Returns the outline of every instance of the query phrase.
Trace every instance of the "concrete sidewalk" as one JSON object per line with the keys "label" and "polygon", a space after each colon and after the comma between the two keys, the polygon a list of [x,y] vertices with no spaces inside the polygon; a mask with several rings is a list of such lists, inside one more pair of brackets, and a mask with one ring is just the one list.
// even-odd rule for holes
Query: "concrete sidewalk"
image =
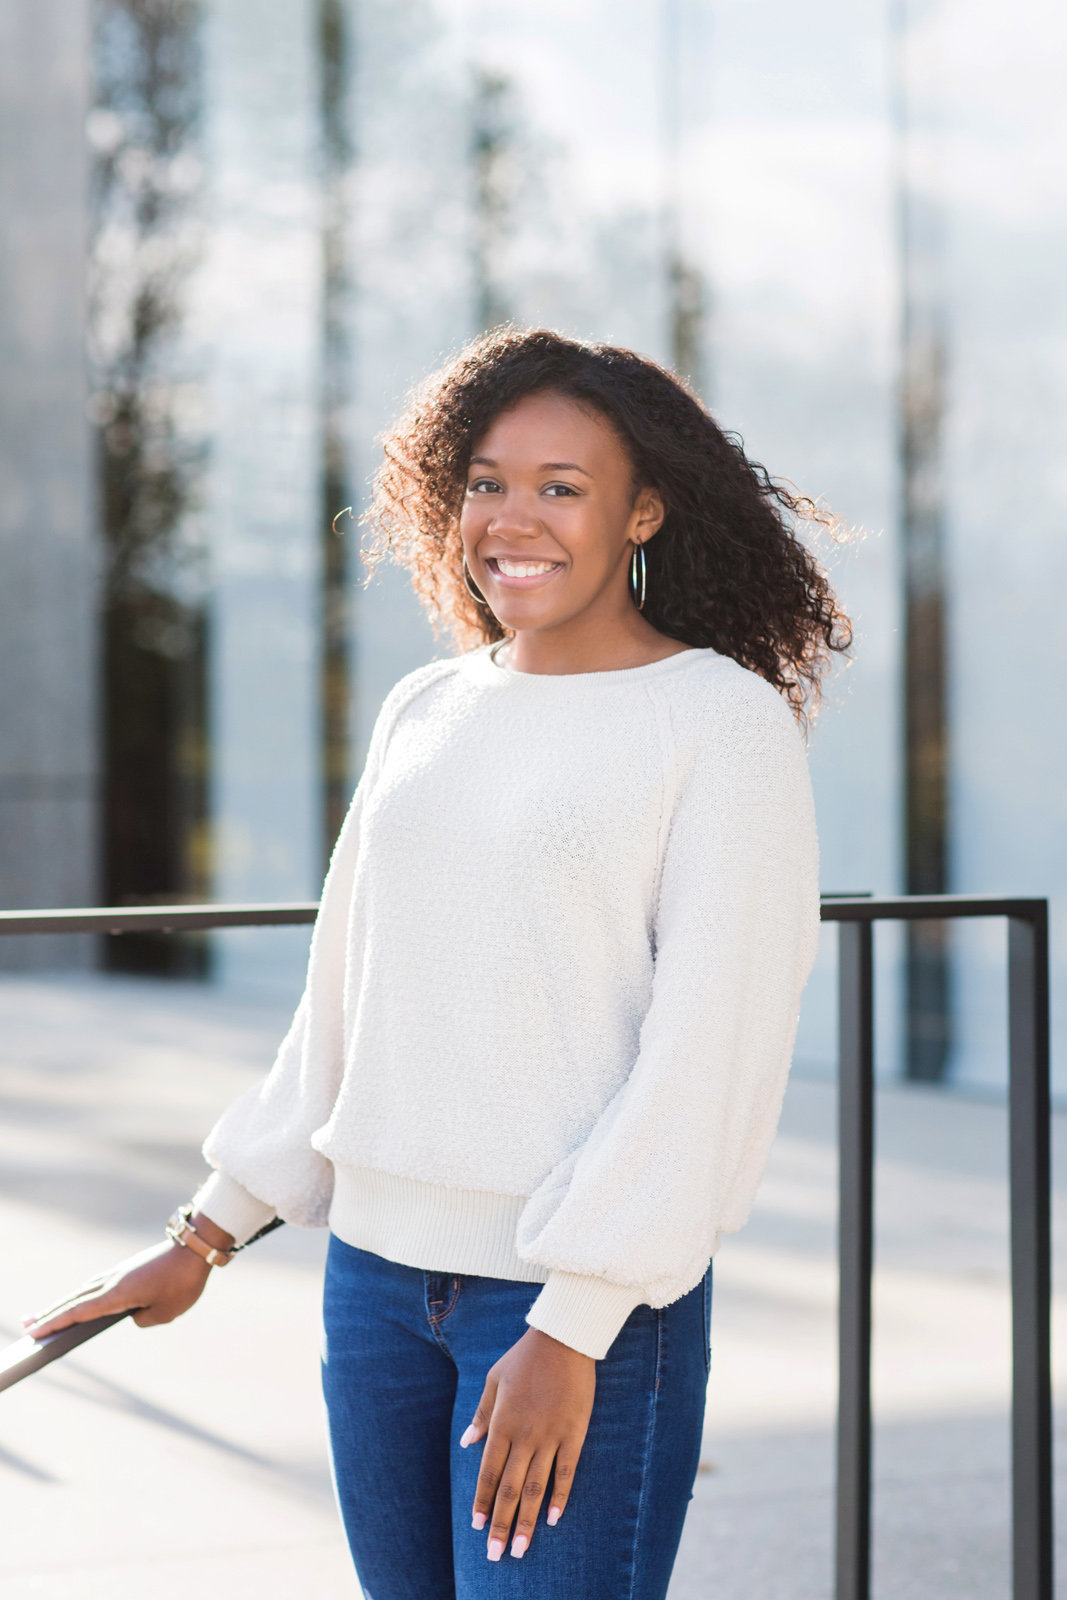
{"label": "concrete sidewalk", "polygon": [[[125,1323],[0,1398],[0,1573],[5,1600],[178,1600],[203,1589],[239,1600],[290,1600],[294,1595],[359,1596],[333,1510],[318,1384],[318,1310],[324,1234],[285,1228],[248,1251],[177,1324],[145,1332]],[[876,1592],[880,1600],[1001,1600],[1010,1593],[1008,1459],[1009,1344],[1004,1111],[923,1088],[879,1093],[878,1269],[876,1299]],[[158,1237],[163,1219],[200,1179],[199,1141],[219,1110],[269,1063],[290,1011],[198,987],[119,979],[52,980],[0,979],[0,1222],[4,1263],[0,1337],[18,1336],[18,1316]],[[825,1600],[831,1593],[835,1270],[834,1111],[832,1087],[794,1077],[776,1150],[751,1223],[716,1256],[712,1379],[704,1456],[671,1594],[673,1600]],[[1062,1301],[1057,1304],[1057,1363],[1064,1365]]]}

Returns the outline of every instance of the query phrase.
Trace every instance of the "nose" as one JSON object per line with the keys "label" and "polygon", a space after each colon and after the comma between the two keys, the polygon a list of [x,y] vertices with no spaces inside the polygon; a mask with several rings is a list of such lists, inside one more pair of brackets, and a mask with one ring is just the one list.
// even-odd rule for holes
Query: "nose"
{"label": "nose", "polygon": [[492,534],[520,537],[537,537],[542,529],[540,520],[524,497],[513,492],[509,492],[500,499],[486,530]]}

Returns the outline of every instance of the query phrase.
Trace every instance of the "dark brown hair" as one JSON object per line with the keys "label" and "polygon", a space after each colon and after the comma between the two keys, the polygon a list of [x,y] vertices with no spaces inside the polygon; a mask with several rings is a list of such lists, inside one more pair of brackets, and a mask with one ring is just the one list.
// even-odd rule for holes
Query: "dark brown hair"
{"label": "dark brown hair", "polygon": [[462,649],[508,636],[496,618],[470,596],[463,581],[459,522],[472,450],[498,415],[532,393],[555,391],[598,413],[614,427],[633,463],[633,490],[654,485],[666,505],[665,521],[647,545],[646,617],[661,633],[692,646],[711,647],[764,677],[786,697],[801,721],[818,706],[820,681],[833,653],[849,649],[852,630],[818,561],[797,535],[797,526],[819,524],[836,534],[837,522],[811,500],[772,480],[763,466],[746,458],[740,438],[723,430],[685,384],[661,365],[628,349],[571,340],[549,330],[502,329],[475,340],[417,390],[406,412],[382,438],[384,457],[365,519],[373,535],[363,554],[370,567],[387,554],[406,568],[437,632],[442,618]]}

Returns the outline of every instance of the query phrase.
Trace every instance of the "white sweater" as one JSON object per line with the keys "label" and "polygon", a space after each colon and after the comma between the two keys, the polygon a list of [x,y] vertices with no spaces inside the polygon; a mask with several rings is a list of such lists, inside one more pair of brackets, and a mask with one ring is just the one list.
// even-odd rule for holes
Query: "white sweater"
{"label": "white sweater", "polygon": [[271,1071],[229,1106],[203,1145],[214,1173],[196,1198],[207,1216],[242,1240],[276,1213],[303,1226],[328,1225],[344,1241],[413,1267],[542,1283],[526,1321],[570,1346],[601,1358],[636,1305],[666,1306],[700,1282],[721,1235],[744,1224],[776,1130],[802,994],[814,958],[819,922],[815,814],[802,738],[785,700],[760,677],[709,649],[691,649],[640,668],[565,675],[524,674],[496,663],[488,646],[411,672],[389,694],[374,728],[368,759],[333,854],[311,943],[305,991]]}

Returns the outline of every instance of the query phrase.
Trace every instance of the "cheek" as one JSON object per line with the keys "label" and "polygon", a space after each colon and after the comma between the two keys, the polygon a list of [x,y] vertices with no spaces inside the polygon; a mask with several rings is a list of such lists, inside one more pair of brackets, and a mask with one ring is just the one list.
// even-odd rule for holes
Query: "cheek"
{"label": "cheek", "polygon": [[594,514],[585,513],[576,515],[568,520],[566,526],[560,525],[560,541],[568,549],[575,567],[591,579],[603,576],[613,566],[613,542],[609,537],[602,518]]}
{"label": "cheek", "polygon": [[469,541],[470,536],[482,530],[489,520],[483,504],[477,499],[465,496],[460,508],[459,519],[459,529],[461,537]]}

